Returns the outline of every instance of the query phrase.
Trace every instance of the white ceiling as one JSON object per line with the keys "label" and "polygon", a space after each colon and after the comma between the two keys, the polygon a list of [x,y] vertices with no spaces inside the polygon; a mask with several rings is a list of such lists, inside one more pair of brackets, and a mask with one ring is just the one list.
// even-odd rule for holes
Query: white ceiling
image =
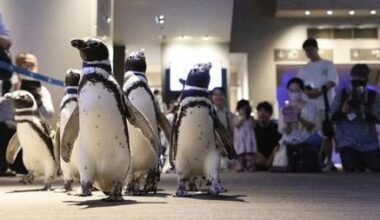
{"label": "white ceiling", "polygon": [[[142,48],[146,49],[148,72],[153,73],[161,73],[161,43],[168,42],[178,41],[180,36],[183,35],[190,37],[186,41],[204,41],[203,37],[207,34],[209,42],[229,42],[231,30],[233,5],[233,0],[114,0],[114,40],[115,44],[124,45],[126,46],[127,53]],[[155,23],[155,17],[161,14],[165,15],[165,23],[161,26]]]}

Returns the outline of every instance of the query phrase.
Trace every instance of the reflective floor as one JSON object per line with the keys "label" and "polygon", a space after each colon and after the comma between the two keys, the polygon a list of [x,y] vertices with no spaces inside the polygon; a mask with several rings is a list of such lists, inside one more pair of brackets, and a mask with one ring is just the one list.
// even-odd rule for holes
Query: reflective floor
{"label": "reflective floor", "polygon": [[173,197],[176,187],[176,176],[172,174],[163,174],[157,194],[145,196],[126,196],[124,202],[107,203],[100,200],[106,196],[99,192],[95,192],[93,196],[85,198],[59,192],[62,182],[58,179],[54,185],[55,191],[45,192],[35,191],[43,186],[40,179],[31,185],[22,185],[18,182],[21,177],[0,177],[0,219],[131,219],[247,219],[377,219],[380,214],[380,174],[364,173],[346,174],[341,172],[313,174],[287,174],[258,172],[249,174],[228,172],[221,175],[223,185],[230,191],[219,196],[213,197],[201,192],[193,193],[193,196],[186,198]]}

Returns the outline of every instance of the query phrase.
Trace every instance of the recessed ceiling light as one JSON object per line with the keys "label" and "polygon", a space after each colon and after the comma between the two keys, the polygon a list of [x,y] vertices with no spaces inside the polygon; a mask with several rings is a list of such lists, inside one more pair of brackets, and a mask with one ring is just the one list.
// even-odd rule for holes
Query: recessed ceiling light
{"label": "recessed ceiling light", "polygon": [[306,10],[305,13],[306,16],[308,16],[312,13],[308,10]]}
{"label": "recessed ceiling light", "polygon": [[350,15],[354,15],[355,13],[355,11],[354,10],[350,10],[349,13]]}
{"label": "recessed ceiling light", "polygon": [[333,11],[331,10],[329,10],[325,13],[327,13],[327,15],[333,15]]}
{"label": "recessed ceiling light", "polygon": [[162,15],[156,16],[155,15],[155,20],[157,24],[162,24],[160,25],[164,24],[165,20],[165,16],[161,14]]}
{"label": "recessed ceiling light", "polygon": [[371,9],[370,14],[375,15],[377,13],[376,10],[372,10]]}

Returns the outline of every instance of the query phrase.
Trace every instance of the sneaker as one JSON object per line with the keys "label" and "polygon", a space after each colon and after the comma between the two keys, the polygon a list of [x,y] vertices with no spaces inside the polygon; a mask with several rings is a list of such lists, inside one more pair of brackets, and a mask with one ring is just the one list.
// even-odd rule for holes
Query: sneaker
{"label": "sneaker", "polygon": [[322,168],[322,171],[325,172],[336,171],[338,170],[334,164],[334,163],[330,161],[331,162],[327,162]]}

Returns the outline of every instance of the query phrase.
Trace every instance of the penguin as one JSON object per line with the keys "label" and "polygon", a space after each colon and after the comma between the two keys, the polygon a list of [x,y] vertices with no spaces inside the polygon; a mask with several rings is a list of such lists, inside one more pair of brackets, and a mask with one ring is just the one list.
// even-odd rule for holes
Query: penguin
{"label": "penguin", "polygon": [[[135,107],[143,113],[153,128],[155,137],[159,140],[159,130],[157,125],[161,127],[169,139],[171,131],[170,123],[159,109],[150,88],[145,74],[146,68],[146,62],[144,52],[145,51],[141,50],[130,53],[125,62],[125,69],[123,89],[124,93]],[[127,188],[126,193],[136,195],[152,191],[156,193],[158,180],[160,176],[159,167],[160,160],[150,149],[152,146],[141,132],[129,123],[128,122],[128,127],[130,134],[130,140],[132,160],[131,158],[132,168],[130,177],[127,181]],[[155,148],[156,152],[161,152],[160,148]]]}
{"label": "penguin", "polygon": [[[54,143],[58,145],[59,150],[60,138],[61,140],[64,134],[60,131],[65,129],[67,122],[74,110],[77,106],[78,100],[77,101],[78,93],[78,89],[79,81],[81,73],[80,70],[74,69],[69,69],[66,74],[65,79],[65,92],[62,98],[60,106],[60,113]],[[62,173],[64,182],[63,189],[67,192],[72,190],[72,184],[74,180],[79,180],[79,174],[78,165],[79,161],[78,152],[78,143],[79,142],[75,141],[72,154],[71,155],[70,162],[66,163],[60,155],[60,166]]]}
{"label": "penguin", "polygon": [[[82,60],[83,60],[82,73],[79,83],[78,92],[78,104],[71,115],[66,124],[61,141],[61,151],[62,157],[65,162],[69,162],[75,141],[78,139],[78,155],[80,160],[78,165],[82,192],[81,196],[90,196],[93,185],[109,197],[104,201],[119,201],[123,200],[122,191],[128,171],[130,170],[130,154],[129,137],[127,123],[127,119],[132,124],[140,128],[146,135],[151,142],[153,147],[159,144],[154,134],[153,129],[149,124],[147,120],[129,101],[124,95],[119,85],[116,81],[112,74],[108,50],[104,42],[96,38],[85,38],[83,39],[74,39],[70,42],[73,47],[78,49]],[[157,154],[154,147],[151,150]]]}
{"label": "penguin", "polygon": [[44,186],[42,190],[50,190],[53,181],[58,170],[58,151],[53,144],[53,132],[44,120],[42,120],[40,114],[38,113],[36,100],[30,92],[23,90],[18,90],[4,95],[4,97],[13,101],[15,108],[15,119],[17,131],[17,138],[13,137],[7,150],[7,158],[10,163],[15,159],[20,147],[23,149],[23,161],[28,173],[24,180],[26,182],[31,182],[35,176],[44,176]]}
{"label": "penguin", "polygon": [[223,149],[228,153],[228,157],[232,159],[236,157],[231,138],[227,130],[219,120],[208,95],[208,87],[210,80],[210,76],[209,71],[211,67],[211,62],[204,64],[196,64],[190,71],[187,77],[174,118],[174,122],[171,143],[171,150],[169,156],[170,162],[176,169],[178,181],[178,187],[175,195],[179,197],[189,196],[185,183],[189,182],[191,188],[198,176],[210,183],[209,194],[214,195],[227,191],[220,185],[219,173],[220,153]]}

